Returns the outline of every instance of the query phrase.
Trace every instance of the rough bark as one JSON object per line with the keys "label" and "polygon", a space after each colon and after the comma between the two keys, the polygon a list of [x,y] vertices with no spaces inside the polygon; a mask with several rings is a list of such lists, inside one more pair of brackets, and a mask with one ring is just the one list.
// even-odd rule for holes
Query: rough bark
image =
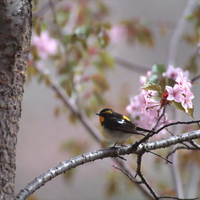
{"label": "rough bark", "polygon": [[31,11],[31,1],[27,0],[0,0],[0,199],[4,200],[13,199],[16,163],[16,151],[17,135],[19,128],[19,119],[21,116],[21,106],[24,88],[26,65],[28,57],[31,35],[32,16]]}

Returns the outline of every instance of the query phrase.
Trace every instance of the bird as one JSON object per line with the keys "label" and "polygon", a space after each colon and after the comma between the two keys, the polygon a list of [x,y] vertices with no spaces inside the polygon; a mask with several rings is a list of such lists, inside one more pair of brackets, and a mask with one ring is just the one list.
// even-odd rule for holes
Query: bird
{"label": "bird", "polygon": [[114,146],[112,147],[115,147],[117,143],[121,142],[123,144],[124,141],[128,139],[132,136],[137,135],[146,136],[142,133],[149,132],[153,132],[150,130],[145,129],[138,127],[137,126],[137,125],[131,122],[129,118],[121,114],[116,112],[113,110],[109,108],[104,108],[98,113],[95,114],[99,116],[99,121],[101,129],[102,134],[103,136],[107,141],[114,142]]}

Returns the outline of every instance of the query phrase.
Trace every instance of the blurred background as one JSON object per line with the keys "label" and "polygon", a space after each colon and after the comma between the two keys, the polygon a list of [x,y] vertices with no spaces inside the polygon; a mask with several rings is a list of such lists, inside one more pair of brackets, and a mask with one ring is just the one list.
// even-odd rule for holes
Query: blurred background
{"label": "blurred background", "polygon": [[[175,58],[171,64],[170,50],[175,32],[184,14],[194,1],[189,1],[175,0],[171,1],[165,0],[160,1],[156,0],[114,0],[108,0],[106,1],[96,1],[96,3],[103,3],[106,7],[108,13],[102,17],[104,22],[109,22],[113,27],[123,21],[138,21],[149,30],[152,38],[144,42],[136,39],[133,41],[124,37],[112,38],[105,50],[115,59],[113,66],[102,75],[108,82],[110,88],[102,94],[106,101],[98,106],[90,112],[88,120],[93,124],[95,128],[99,131],[98,118],[94,113],[100,111],[105,106],[110,107],[119,112],[127,114],[126,107],[129,103],[129,97],[139,94],[140,76],[146,74],[146,70],[151,68],[154,64],[163,64],[167,66],[170,64],[185,69],[188,65],[190,59],[198,50],[197,43],[188,36],[194,32],[194,21],[184,21],[183,33],[177,46]],[[16,193],[39,175],[62,162],[81,153],[95,150],[101,148],[88,133],[79,121],[72,123],[73,120],[68,109],[62,114],[56,115],[56,109],[63,104],[52,89],[46,83],[38,81],[39,77],[33,77],[26,82],[22,110],[22,116],[20,122],[20,128],[18,136],[17,155]],[[137,187],[126,178],[123,174],[112,167],[114,160],[108,159],[104,159],[87,164],[67,172],[65,176],[59,176],[48,183],[36,192],[31,198],[41,200],[76,200],[80,199],[84,200],[121,199],[146,199]],[[173,190],[171,177],[168,167],[161,161],[162,167],[154,162],[156,158],[152,155],[145,155],[143,164],[144,172],[152,186],[158,187],[157,191],[169,190]],[[96,8],[95,1],[63,1],[53,6],[58,10],[62,7],[66,7],[66,13],[68,8],[73,4],[82,5],[90,5],[90,9]],[[50,24],[53,23],[53,18],[51,8],[45,11],[44,18],[52,31],[55,27]],[[193,90],[195,97],[194,102],[195,110],[199,106],[198,84],[194,84]],[[35,13],[50,2],[40,1],[34,11]],[[56,77],[54,68],[51,62],[45,61],[46,67],[50,67],[52,75]],[[131,162],[134,169],[136,158],[133,156],[126,156],[127,162]],[[183,113],[178,120],[190,120],[192,118]],[[195,73],[191,74],[191,78],[198,74],[198,60],[194,60],[197,64]],[[200,116],[198,112],[194,112],[194,118],[198,120]],[[87,69],[88,74],[92,73],[94,70],[92,67]],[[80,147],[82,148],[73,150],[71,149]],[[127,62],[131,65],[129,68]],[[78,144],[74,143],[78,140]]]}

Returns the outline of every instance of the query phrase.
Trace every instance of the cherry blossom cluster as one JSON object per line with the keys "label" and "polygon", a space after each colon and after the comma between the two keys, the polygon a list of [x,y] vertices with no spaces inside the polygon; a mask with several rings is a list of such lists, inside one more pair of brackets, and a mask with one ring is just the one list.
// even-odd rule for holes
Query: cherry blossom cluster
{"label": "cherry blossom cluster", "polygon": [[118,43],[125,37],[123,36],[127,34],[127,30],[126,26],[122,25],[114,25],[111,29],[109,33],[109,36],[112,43],[118,44]]}
{"label": "cherry blossom cluster", "polygon": [[43,59],[47,58],[50,55],[55,55],[57,52],[58,46],[58,42],[54,39],[50,37],[48,32],[46,31],[42,31],[40,35],[34,34],[31,41],[32,45],[36,47],[37,51],[39,57]]}
{"label": "cherry blossom cluster", "polygon": [[[31,51],[33,53],[29,53],[29,60],[28,62],[30,66],[34,66],[45,74],[49,74],[49,69],[45,67],[44,60],[48,58],[50,57],[48,56],[53,56],[57,54],[58,50],[58,45],[59,47],[58,41],[53,38],[49,35],[49,32],[45,30],[40,33],[40,35],[38,35],[35,33],[33,33],[31,44],[33,49],[35,48],[35,51]],[[34,54],[34,52],[36,52],[36,54]]]}
{"label": "cherry blossom cluster", "polygon": [[188,109],[192,109],[193,107],[192,99],[194,98],[194,95],[191,90],[192,85],[188,78],[189,73],[187,72],[189,71],[183,72],[180,68],[176,68],[176,69],[171,66],[169,66],[168,69],[164,75],[165,76],[173,79],[174,81],[175,79],[175,84],[172,86],[166,86],[166,91],[167,89],[168,95],[167,100],[172,101],[174,101],[181,104],[184,109],[186,113],[188,113]]}
{"label": "cherry blossom cluster", "polygon": [[192,85],[188,77],[190,72],[184,71],[180,68],[174,68],[173,66],[169,66],[165,72],[161,74],[163,80],[164,78],[168,84],[166,84],[163,92],[155,89],[150,89],[143,87],[143,86],[148,84],[151,76],[154,74],[153,70],[147,72],[146,76],[141,76],[140,79],[141,88],[140,90],[140,94],[131,98],[130,99],[130,104],[126,108],[127,111],[139,126],[149,129],[153,127],[157,123],[158,119],[160,119],[159,126],[169,123],[168,116],[165,112],[164,115],[161,119],[159,117],[163,112],[164,107],[170,104],[177,104],[179,108],[189,115],[189,109],[193,108],[192,100],[194,96],[191,90]]}

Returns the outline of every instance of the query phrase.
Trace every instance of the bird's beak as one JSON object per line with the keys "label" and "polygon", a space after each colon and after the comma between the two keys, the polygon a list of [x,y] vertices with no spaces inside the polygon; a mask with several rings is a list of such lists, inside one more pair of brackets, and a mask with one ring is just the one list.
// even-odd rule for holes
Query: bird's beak
{"label": "bird's beak", "polygon": [[100,116],[100,113],[95,113],[95,114]]}

